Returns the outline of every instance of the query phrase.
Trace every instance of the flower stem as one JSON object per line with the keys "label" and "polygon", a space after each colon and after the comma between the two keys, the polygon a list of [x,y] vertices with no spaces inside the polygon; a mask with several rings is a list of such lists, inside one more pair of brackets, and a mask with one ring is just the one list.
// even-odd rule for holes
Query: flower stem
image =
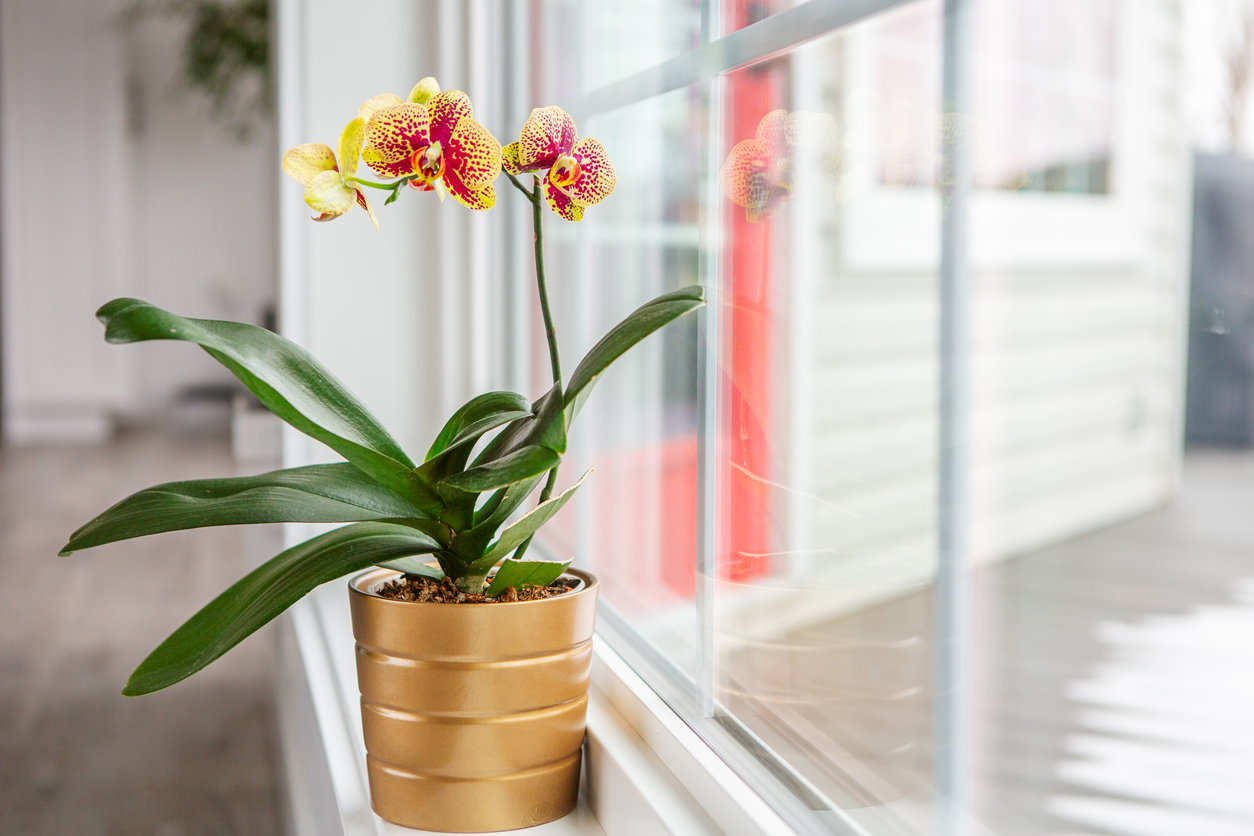
{"label": "flower stem", "polygon": [[535,203],[536,199],[532,192],[525,187],[517,178],[516,176],[507,171],[502,170],[514,187],[521,191],[527,199]]}
{"label": "flower stem", "polygon": [[532,195],[533,211],[534,246],[537,284],[548,346],[553,380],[554,384],[561,384],[562,378],[556,333],[548,298],[543,251],[542,206],[540,199],[540,179],[536,176]]}
{"label": "flower stem", "polygon": [[[543,246],[541,182],[539,177],[534,177],[534,189],[529,193],[513,176],[506,172],[512,182],[528,196],[533,205],[534,244],[537,284],[549,350],[553,381],[559,388],[559,398],[562,379],[556,333],[550,308],[548,296],[543,254]],[[552,496],[560,463],[550,470],[544,487],[539,498],[539,504],[546,501]],[[513,559],[521,559],[534,537],[530,537],[517,548],[513,555]]]}
{"label": "flower stem", "polygon": [[353,176],[344,178],[348,181],[373,188],[392,191],[407,180],[403,180],[392,183],[385,184],[361,179]]}

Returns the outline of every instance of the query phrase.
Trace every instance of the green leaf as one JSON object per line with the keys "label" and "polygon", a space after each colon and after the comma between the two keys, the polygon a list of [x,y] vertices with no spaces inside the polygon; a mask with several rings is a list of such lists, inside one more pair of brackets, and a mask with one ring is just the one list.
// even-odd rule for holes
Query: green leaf
{"label": "green leaf", "polygon": [[488,545],[502,524],[518,509],[544,478],[543,473],[497,491],[474,515],[473,528],[460,534],[453,545],[454,550],[464,561],[473,562],[481,560]]}
{"label": "green leaf", "polygon": [[64,557],[77,550],[151,534],[219,525],[296,522],[346,522],[422,516],[422,511],[376,482],[351,463],[337,463],[282,470],[248,477],[184,481],[160,484],[129,496],[75,531],[59,555]]}
{"label": "green leaf", "polygon": [[498,426],[520,418],[528,418],[531,414],[532,406],[526,398],[516,392],[488,392],[473,398],[454,413],[436,438],[426,456],[429,460],[446,449],[471,438],[477,439],[484,433]]}
{"label": "green leaf", "polygon": [[423,577],[438,581],[442,580],[447,576],[438,566],[434,567],[411,557],[406,557],[377,563],[376,565],[410,575]]}
{"label": "green leaf", "polygon": [[575,484],[558,495],[540,504],[504,529],[498,539],[486,552],[484,559],[499,559],[515,549],[534,534],[557,513],[581,485],[591,471],[590,468]]}
{"label": "green leaf", "polygon": [[425,484],[437,484],[448,476],[463,471],[471,452],[481,436],[488,431],[517,420],[531,418],[531,404],[522,396],[506,392],[495,392],[480,396],[463,407],[448,421],[433,445],[426,461],[415,472]]}
{"label": "green leaf", "polygon": [[488,597],[496,597],[509,588],[519,589],[525,586],[548,586],[559,577],[569,566],[571,561],[562,562],[531,560],[515,560],[511,558],[504,561],[498,569],[495,576],[485,592]]}
{"label": "green leaf", "polygon": [[442,492],[447,488],[474,493],[492,490],[523,481],[549,470],[560,462],[560,455],[544,446],[528,446],[495,460],[447,477],[436,488]]}
{"label": "green leaf", "polygon": [[586,401],[598,378],[612,362],[643,339],[670,322],[705,304],[704,287],[693,285],[660,296],[642,306],[608,332],[586,355],[572,374],[564,397],[565,425],[567,429]]}
{"label": "green leaf", "polygon": [[562,414],[562,393],[560,384],[555,384],[548,392],[533,404],[531,416],[513,421],[489,443],[475,460],[474,465],[490,462],[528,446],[542,446],[561,454],[565,452],[565,427],[559,418]]}
{"label": "green leaf", "polygon": [[159,339],[181,340],[196,343],[229,369],[265,406],[289,424],[332,448],[386,487],[414,501],[430,515],[439,510],[439,498],[412,473],[414,465],[392,437],[358,399],[309,353],[295,344],[263,328],[240,323],[182,318],[137,299],[119,298],[97,310],[97,317],[106,327],[105,339],[113,344]]}
{"label": "green leaf", "polygon": [[170,686],[207,666],[319,585],[386,560],[438,551],[438,543],[410,527],[379,522],[360,522],[334,530],[285,551],[253,571],[209,603],[157,647],[135,670],[122,693],[128,696],[150,693]]}

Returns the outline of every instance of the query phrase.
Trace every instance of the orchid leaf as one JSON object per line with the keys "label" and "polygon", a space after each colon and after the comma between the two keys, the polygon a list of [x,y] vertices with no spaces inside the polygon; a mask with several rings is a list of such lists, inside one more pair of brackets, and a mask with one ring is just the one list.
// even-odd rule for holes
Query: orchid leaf
{"label": "orchid leaf", "polygon": [[155,486],[129,496],[75,531],[60,555],[103,544],[163,532],[224,525],[293,522],[346,522],[421,517],[424,512],[376,482],[351,463],[337,463],[281,470],[255,476],[173,482]]}
{"label": "orchid leaf", "polygon": [[543,446],[559,454],[564,454],[566,444],[565,429],[560,417],[562,413],[562,393],[560,384],[555,384],[549,391],[532,405],[532,415],[526,418],[520,418],[512,422],[491,441],[474,461],[474,466],[489,462],[528,446]]}
{"label": "orchid leaf", "polygon": [[113,344],[159,339],[181,340],[196,343],[229,369],[269,410],[299,430],[326,444],[387,488],[409,499],[430,514],[438,510],[439,498],[413,474],[414,465],[382,425],[353,394],[307,351],[278,335],[259,327],[240,323],[180,317],[137,299],[121,298],[109,302],[97,311],[97,317],[106,327],[105,339]]}
{"label": "orchid leaf", "polygon": [[549,470],[560,462],[560,455],[547,448],[536,445],[530,445],[490,462],[473,467],[442,480],[436,487],[442,494],[448,489],[476,493],[492,490],[521,482]]}
{"label": "orchid leaf", "polygon": [[504,522],[520,507],[539,485],[544,477],[542,473],[496,491],[473,516],[473,527],[459,535],[453,547],[455,552],[465,560],[472,562],[481,560],[488,545]]}
{"label": "orchid leaf", "polygon": [[404,573],[408,575],[422,577],[437,581],[443,580],[446,576],[442,569],[437,566],[432,566],[412,557],[405,557],[378,563],[375,565]]}
{"label": "orchid leaf", "polygon": [[132,674],[122,694],[136,696],[167,688],[205,667],[321,584],[387,560],[439,551],[438,543],[412,528],[383,522],[359,522],[327,533],[286,550],[243,578],[204,607],[158,646]]}
{"label": "orchid leaf", "polygon": [[693,285],[657,297],[639,308],[608,332],[586,355],[572,374],[564,396],[565,425],[567,429],[586,401],[599,377],[611,363],[639,342],[668,323],[705,304],[704,287]]}
{"label": "orchid leaf", "polygon": [[512,551],[531,537],[562,508],[587,477],[589,470],[573,485],[558,495],[540,504],[504,529],[497,540],[486,552],[484,559],[499,559]]}
{"label": "orchid leaf", "polygon": [[[477,438],[489,430],[519,418],[525,418],[531,415],[532,406],[526,398],[516,393],[503,391],[485,393],[472,399],[456,411],[446,423],[428,451],[425,459],[429,460],[446,449],[470,438]],[[506,420],[500,420],[502,416],[511,416]]]}
{"label": "orchid leaf", "polygon": [[515,560],[511,558],[503,561],[485,592],[488,597],[496,597],[509,588],[519,589],[528,586],[548,586],[560,577],[570,565],[570,560],[564,562],[532,560]]}
{"label": "orchid leaf", "polygon": [[432,446],[426,461],[416,471],[419,478],[426,484],[437,484],[447,476],[464,470],[470,454],[482,435],[500,426],[531,417],[531,404],[520,395],[508,392],[494,392],[479,396],[466,404],[451,417]]}

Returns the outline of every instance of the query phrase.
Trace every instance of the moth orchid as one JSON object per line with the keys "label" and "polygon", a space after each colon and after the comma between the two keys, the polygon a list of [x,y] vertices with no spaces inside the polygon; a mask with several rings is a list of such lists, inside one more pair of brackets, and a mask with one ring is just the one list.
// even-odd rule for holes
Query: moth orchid
{"label": "moth orchid", "polygon": [[330,147],[316,143],[303,144],[288,150],[282,158],[282,170],[305,186],[305,202],[318,213],[314,221],[327,221],[335,219],[349,211],[355,203],[367,211],[377,231],[379,225],[374,212],[361,189],[348,178],[355,176],[364,135],[365,120],[358,116],[346,125],[340,136],[338,157]]}
{"label": "moth orchid", "polygon": [[[433,79],[423,79],[411,94],[411,99],[427,96],[424,104],[414,101],[395,103],[384,97],[375,97],[361,107],[368,112],[362,159],[379,175],[392,178],[411,177],[410,187],[423,191],[446,189],[459,203],[476,210],[486,210],[495,205],[496,197],[492,184],[501,169],[501,145],[475,118],[469,97],[459,90],[430,93],[431,88],[439,90]],[[428,80],[431,84],[424,90],[419,90]]]}
{"label": "moth orchid", "polygon": [[503,168],[510,174],[534,173],[542,179],[544,197],[555,213],[569,221],[580,221],[585,208],[600,202],[612,193],[616,184],[616,176],[607,154],[600,142],[592,138],[579,139],[573,118],[557,106],[533,109],[521,131],[519,140],[502,149]]}
{"label": "moth orchid", "polygon": [[838,129],[834,119],[828,114],[774,110],[760,120],[754,139],[744,140],[734,146],[723,166],[720,175],[721,188],[726,197],[746,211],[746,221],[756,223],[771,217],[781,208],[790,195],[794,185],[794,164],[801,155],[813,156],[821,169],[835,172],[839,166]]}

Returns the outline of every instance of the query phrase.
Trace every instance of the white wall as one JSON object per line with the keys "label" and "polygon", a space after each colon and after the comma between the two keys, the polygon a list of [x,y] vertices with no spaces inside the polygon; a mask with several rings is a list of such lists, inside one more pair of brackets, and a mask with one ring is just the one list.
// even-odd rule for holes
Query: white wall
{"label": "white wall", "polygon": [[127,241],[132,203],[130,161],[126,140],[122,42],[111,30],[111,19],[122,4],[116,0],[80,0],[76,3],[46,4],[5,0],[0,3],[0,89],[3,159],[0,197],[3,294],[4,431],[10,441],[46,434],[68,437],[102,437],[108,430],[108,411],[124,403],[130,383],[126,359],[119,351],[103,352],[99,326],[91,316],[98,305],[129,288]]}
{"label": "white wall", "polygon": [[119,417],[142,421],[163,415],[180,389],[190,384],[230,380],[230,376],[200,350],[184,345],[106,346],[92,312],[115,295],[136,295],[185,315],[255,321],[275,293],[274,171],[278,163],[272,127],[264,125],[246,145],[212,120],[206,98],[179,88],[180,22],[160,17],[125,26],[119,16],[124,0],[67,0],[53,4],[0,0],[0,77],[2,81],[3,171],[0,188],[3,211],[4,433],[7,442],[104,439]]}
{"label": "white wall", "polygon": [[[283,259],[281,331],[307,347],[355,392],[415,459],[419,461],[445,419],[460,403],[491,385],[489,355],[499,343],[487,327],[496,299],[486,292],[488,265],[498,256],[496,242],[503,242],[506,219],[500,206],[488,213],[474,213],[450,199],[440,203],[434,195],[405,189],[397,203],[383,208],[384,192],[370,193],[382,230],[376,232],[360,208],[330,223],[313,224],[299,185],[274,169],[279,180]],[[404,97],[420,78],[435,74],[443,89],[464,89],[475,103],[475,116],[501,139],[501,97],[484,65],[494,53],[488,45],[503,17],[501,3],[383,0],[371,4],[369,14],[346,14],[344,4],[330,0],[280,3],[280,28],[302,35],[281,41],[281,146],[315,141],[332,145],[364,99],[387,91]],[[285,440],[285,463],[292,465],[334,456],[327,449],[291,430]],[[486,30],[466,31],[468,13],[493,21]],[[437,41],[471,47],[437,51]],[[497,181],[498,200],[509,186],[503,178]],[[363,164],[358,175],[374,178]]]}

